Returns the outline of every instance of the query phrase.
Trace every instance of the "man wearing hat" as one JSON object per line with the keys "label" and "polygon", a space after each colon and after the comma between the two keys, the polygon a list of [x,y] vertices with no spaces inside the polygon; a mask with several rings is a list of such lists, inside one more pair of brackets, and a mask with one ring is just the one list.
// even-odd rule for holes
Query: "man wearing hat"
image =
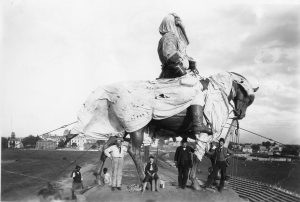
{"label": "man wearing hat", "polygon": [[83,189],[83,185],[82,181],[83,179],[80,171],[81,167],[77,165],[76,165],[75,169],[72,171],[71,176],[73,178],[72,189],[72,199],[73,199],[77,198],[75,196],[75,191],[78,190]]}
{"label": "man wearing hat", "polygon": [[[154,161],[154,157],[152,156],[149,157],[149,162],[147,164],[145,168],[145,179],[143,181],[143,190],[141,191],[145,191],[147,183],[148,182],[152,182],[153,178],[155,181],[155,191],[158,192],[158,182],[157,184],[158,178],[159,178],[157,174],[158,170],[158,166],[157,165]],[[152,185],[151,187],[154,185],[150,184]]]}
{"label": "man wearing hat", "polygon": [[208,152],[206,153],[212,154],[214,155],[214,159],[215,161],[213,165],[213,170],[211,174],[209,176],[206,184],[204,188],[209,187],[213,182],[217,175],[219,170],[221,170],[221,176],[219,188],[220,193],[223,189],[226,176],[226,169],[227,165],[226,160],[233,155],[233,152],[224,146],[225,140],[224,138],[220,138],[218,147],[217,147],[213,153]]}
{"label": "man wearing hat", "polygon": [[112,191],[114,191],[116,189],[121,190],[122,172],[123,168],[124,156],[127,151],[127,147],[126,146],[122,144],[123,140],[123,138],[117,138],[116,143],[116,144],[111,146],[104,150],[104,154],[109,158],[112,160]]}
{"label": "man wearing hat", "polygon": [[185,189],[188,177],[190,167],[191,169],[192,167],[192,154],[194,151],[194,149],[187,145],[187,140],[185,137],[181,142],[182,145],[177,148],[176,151],[174,159],[176,167],[178,168],[178,182],[179,188]]}

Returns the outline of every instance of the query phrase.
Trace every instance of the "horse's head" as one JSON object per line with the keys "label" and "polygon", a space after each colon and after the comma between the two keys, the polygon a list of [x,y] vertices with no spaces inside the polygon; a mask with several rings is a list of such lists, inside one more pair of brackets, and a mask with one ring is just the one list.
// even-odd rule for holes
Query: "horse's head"
{"label": "horse's head", "polygon": [[258,86],[257,88],[253,88],[249,81],[244,77],[243,76],[233,72],[231,72],[231,75],[233,79],[233,97],[232,99],[234,103],[234,108],[235,106],[234,112],[235,118],[239,119],[243,119],[245,117],[247,108],[252,104],[255,98],[255,94],[254,93],[258,90]]}

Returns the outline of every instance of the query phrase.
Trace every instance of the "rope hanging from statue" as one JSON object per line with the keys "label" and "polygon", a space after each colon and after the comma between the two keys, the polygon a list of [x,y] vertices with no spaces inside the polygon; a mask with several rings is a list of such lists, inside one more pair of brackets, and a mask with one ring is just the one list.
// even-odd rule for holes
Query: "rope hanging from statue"
{"label": "rope hanging from statue", "polygon": [[78,122],[76,121],[73,122],[68,124],[63,125],[60,127],[47,132],[40,135],[37,136],[42,136],[50,133],[58,130],[66,127],[74,124]]}
{"label": "rope hanging from statue", "polygon": [[[239,129],[250,133],[252,134],[268,140],[275,142],[284,146],[285,144],[270,138],[264,136],[259,134],[243,128],[239,127]],[[227,123],[226,123],[228,125],[232,125]],[[224,128],[230,128],[228,127],[224,126],[226,127]]]}

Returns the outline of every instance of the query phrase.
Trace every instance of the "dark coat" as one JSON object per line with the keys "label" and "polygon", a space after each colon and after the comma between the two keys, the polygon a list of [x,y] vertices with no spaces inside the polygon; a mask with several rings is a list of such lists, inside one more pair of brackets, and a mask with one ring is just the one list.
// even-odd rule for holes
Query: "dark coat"
{"label": "dark coat", "polygon": [[[176,151],[175,155],[174,160],[177,164],[177,166],[182,166],[191,168],[192,166],[192,155],[191,155],[194,151],[194,149],[189,146],[186,147],[186,151],[184,151],[183,146],[179,146],[176,150]],[[185,154],[187,153],[188,155],[184,155],[184,152],[186,152]]]}
{"label": "dark coat", "polygon": [[154,170],[150,171],[150,162],[148,162],[145,168],[145,173],[146,175],[150,173],[148,172],[152,173],[156,173],[158,171],[158,167],[157,167],[156,163],[152,162],[154,163],[152,165],[153,169]]}
{"label": "dark coat", "polygon": [[[73,178],[73,182],[77,183],[81,183],[82,182],[81,178],[81,174],[80,171],[74,170],[73,170],[71,174],[71,178],[72,176]],[[74,174],[75,172],[75,177],[73,177],[73,172]]]}
{"label": "dark coat", "polygon": [[225,147],[224,146],[221,150],[218,146],[217,148],[213,150],[212,148],[211,150],[205,153],[209,156],[210,156],[210,157],[212,164],[212,165],[216,164],[217,161],[225,161],[227,166],[230,164],[228,158],[232,156],[233,154],[233,152],[229,149]]}

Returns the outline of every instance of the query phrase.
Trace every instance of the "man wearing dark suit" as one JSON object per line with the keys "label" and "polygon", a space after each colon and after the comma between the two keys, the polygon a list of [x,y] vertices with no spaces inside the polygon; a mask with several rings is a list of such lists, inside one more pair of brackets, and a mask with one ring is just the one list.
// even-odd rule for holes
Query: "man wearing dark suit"
{"label": "man wearing dark suit", "polygon": [[208,176],[208,179],[205,186],[203,187],[205,188],[209,187],[213,182],[217,175],[219,170],[221,170],[221,175],[220,184],[218,188],[218,189],[221,193],[224,187],[224,184],[226,176],[227,159],[231,157],[233,154],[233,152],[229,149],[224,147],[225,140],[224,138],[220,138],[219,142],[219,146],[213,151],[209,152],[207,152],[208,154],[213,155],[214,160],[213,169],[212,173]]}
{"label": "man wearing dark suit", "polygon": [[[153,178],[155,181],[155,191],[158,192],[158,186],[157,182],[159,178],[157,174],[158,170],[157,164],[154,161],[154,157],[152,156],[149,157],[149,162],[147,164],[145,168],[145,179],[143,181],[143,187],[142,192],[145,191],[147,183],[147,182],[152,182]],[[151,187],[153,186],[152,183],[151,183]]]}
{"label": "man wearing dark suit", "polygon": [[176,150],[175,156],[174,158],[175,164],[178,169],[178,184],[180,188],[185,189],[188,177],[189,171],[189,170],[192,166],[192,156],[191,156],[194,151],[194,149],[187,145],[187,140],[185,139],[184,138],[181,142],[182,146],[179,146]]}

